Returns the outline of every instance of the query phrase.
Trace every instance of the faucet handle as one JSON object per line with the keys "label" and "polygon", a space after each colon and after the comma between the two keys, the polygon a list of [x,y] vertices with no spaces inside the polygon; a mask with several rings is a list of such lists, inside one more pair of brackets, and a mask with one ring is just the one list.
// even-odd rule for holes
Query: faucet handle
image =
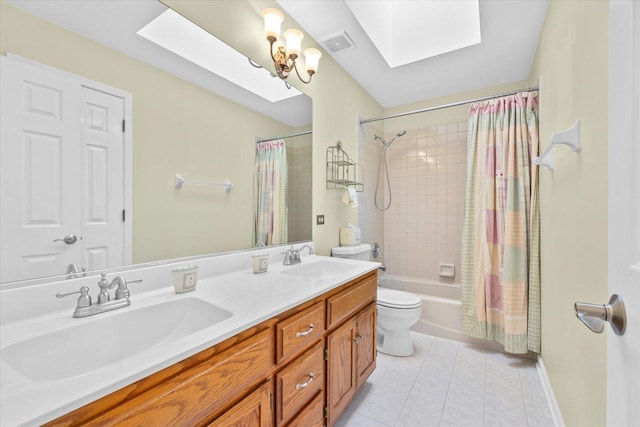
{"label": "faucet handle", "polygon": [[107,289],[111,286],[110,285],[106,278],[107,273],[101,273],[101,278],[98,283],[98,286],[102,289]]}
{"label": "faucet handle", "polygon": [[[143,281],[143,279],[140,279],[128,281],[122,277],[118,287],[116,290],[115,297],[116,301],[117,300],[130,297],[130,292],[127,286],[128,284],[133,283],[139,283]],[[122,276],[117,276],[120,277]]]}
{"label": "faucet handle", "polygon": [[81,286],[80,290],[74,291],[62,291],[57,293],[56,296],[58,298],[62,298],[71,295],[79,293],[80,295],[77,301],[77,308],[87,307],[91,306],[92,300],[91,302],[91,297],[89,294],[89,288],[85,286]]}

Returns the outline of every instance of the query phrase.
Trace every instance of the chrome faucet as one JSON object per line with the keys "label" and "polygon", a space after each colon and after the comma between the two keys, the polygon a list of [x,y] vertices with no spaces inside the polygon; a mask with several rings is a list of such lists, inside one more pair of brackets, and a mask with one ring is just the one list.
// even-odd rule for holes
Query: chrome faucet
{"label": "chrome faucet", "polygon": [[[100,289],[96,304],[92,304],[91,296],[89,294],[89,288],[84,286],[78,291],[57,292],[56,297],[60,298],[68,296],[73,294],[80,293],[73,316],[79,318],[86,317],[105,312],[125,307],[130,305],[130,292],[126,284],[140,282],[143,280],[137,280],[128,282],[121,276],[116,276],[110,283],[106,278],[106,273],[102,273],[98,285]],[[110,297],[108,290],[115,286],[117,286],[114,300],[110,302]]]}
{"label": "chrome faucet", "polygon": [[302,249],[307,248],[308,250],[308,254],[310,255],[314,255],[314,251],[312,247],[306,244],[299,247],[297,251],[300,252]]}
{"label": "chrome faucet", "polygon": [[300,251],[306,247],[309,252],[309,256],[314,254],[313,248],[306,244],[297,249],[296,250],[292,244],[291,248],[282,253],[284,255],[283,260],[283,265],[293,265],[301,263]]}
{"label": "chrome faucet", "polygon": [[[67,266],[67,268],[66,272],[67,276],[66,279],[72,279],[86,276],[86,268],[83,267],[80,271],[76,265],[77,264],[73,263]],[[82,274],[78,273],[82,272]]]}

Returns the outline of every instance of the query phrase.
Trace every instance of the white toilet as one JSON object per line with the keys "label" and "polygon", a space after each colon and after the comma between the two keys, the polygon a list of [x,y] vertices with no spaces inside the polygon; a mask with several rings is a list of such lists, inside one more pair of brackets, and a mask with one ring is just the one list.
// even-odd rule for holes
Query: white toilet
{"label": "white toilet", "polygon": [[[419,319],[421,315],[421,299],[415,295],[407,292],[378,287],[377,298],[377,351],[394,356],[410,356],[413,352],[413,345],[410,337],[409,330]],[[332,249],[332,256],[337,257],[360,260],[371,260],[371,245],[367,244],[338,247]]]}

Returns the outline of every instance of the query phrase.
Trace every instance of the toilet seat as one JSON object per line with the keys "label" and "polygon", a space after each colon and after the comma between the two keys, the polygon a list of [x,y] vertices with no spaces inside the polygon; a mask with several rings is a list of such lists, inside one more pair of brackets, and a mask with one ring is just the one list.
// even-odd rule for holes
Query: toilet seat
{"label": "toilet seat", "polygon": [[377,304],[383,307],[398,309],[414,309],[420,307],[422,303],[421,299],[415,295],[408,292],[382,288],[379,287],[377,291]]}

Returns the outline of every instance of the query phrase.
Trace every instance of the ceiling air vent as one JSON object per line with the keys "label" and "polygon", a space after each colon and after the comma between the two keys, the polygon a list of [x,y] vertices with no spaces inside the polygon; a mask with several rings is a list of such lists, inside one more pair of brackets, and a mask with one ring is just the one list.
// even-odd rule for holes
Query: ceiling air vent
{"label": "ceiling air vent", "polygon": [[353,41],[346,32],[342,32],[327,37],[322,40],[322,42],[326,49],[331,53],[337,53],[345,51],[352,48],[356,47]]}

